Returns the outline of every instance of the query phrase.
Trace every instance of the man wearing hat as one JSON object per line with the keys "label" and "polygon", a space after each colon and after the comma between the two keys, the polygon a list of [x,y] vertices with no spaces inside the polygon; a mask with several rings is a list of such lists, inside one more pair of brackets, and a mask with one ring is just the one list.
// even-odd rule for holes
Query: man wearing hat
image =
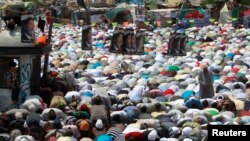
{"label": "man wearing hat", "polygon": [[198,76],[200,85],[200,97],[201,99],[206,98],[212,98],[214,96],[214,92],[213,83],[214,82],[213,77],[213,71],[212,73],[209,69],[208,71],[208,67],[207,63],[203,63],[205,64],[202,64],[202,70],[200,71]]}

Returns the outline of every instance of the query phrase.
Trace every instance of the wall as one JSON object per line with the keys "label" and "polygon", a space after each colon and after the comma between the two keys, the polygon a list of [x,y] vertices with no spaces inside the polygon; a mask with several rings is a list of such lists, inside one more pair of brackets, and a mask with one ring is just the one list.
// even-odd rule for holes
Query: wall
{"label": "wall", "polygon": [[24,100],[26,96],[30,95],[30,88],[32,72],[33,68],[32,64],[32,60],[30,56],[24,56],[20,57],[20,100]]}

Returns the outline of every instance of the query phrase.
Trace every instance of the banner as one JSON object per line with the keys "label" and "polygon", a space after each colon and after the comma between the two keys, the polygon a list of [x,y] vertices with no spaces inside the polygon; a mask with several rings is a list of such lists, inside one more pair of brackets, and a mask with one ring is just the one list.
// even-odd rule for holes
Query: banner
{"label": "banner", "polygon": [[127,29],[124,31],[123,38],[124,36],[123,40],[124,42],[122,52],[123,54],[127,54],[131,55],[135,53],[136,48],[136,44],[135,39],[134,30],[132,29]]}
{"label": "banner", "polygon": [[144,32],[142,31],[138,31],[136,34],[136,54],[139,55],[144,55],[144,40],[145,36],[144,38]]}
{"label": "banner", "polygon": [[182,33],[179,37],[179,43],[178,41],[179,51],[179,56],[186,56],[186,51],[187,37],[188,39],[187,35],[183,34]]}
{"label": "banner", "polygon": [[144,42],[145,38],[144,33],[143,31],[138,31],[135,35],[134,29],[125,29],[125,30],[117,28],[114,32],[113,35],[110,48],[109,51],[113,53],[119,53],[131,55],[144,55]]}
{"label": "banner", "polygon": [[170,38],[169,42],[167,55],[180,56],[186,56],[186,50],[187,36],[184,34],[174,34],[170,36]]}
{"label": "banner", "polygon": [[131,41],[132,39],[131,44],[132,44],[131,47],[131,55],[135,55],[136,53],[136,33],[135,35],[134,30],[131,35]]}
{"label": "banner", "polygon": [[116,29],[113,34],[113,35],[110,48],[109,51],[113,53],[122,53],[123,41],[123,31],[119,29]]}
{"label": "banner", "polygon": [[82,50],[92,50],[92,29],[90,25],[84,25],[82,29]]}
{"label": "banner", "polygon": [[35,28],[34,19],[32,15],[22,15],[21,18],[21,42],[24,43],[31,43],[35,42]]}

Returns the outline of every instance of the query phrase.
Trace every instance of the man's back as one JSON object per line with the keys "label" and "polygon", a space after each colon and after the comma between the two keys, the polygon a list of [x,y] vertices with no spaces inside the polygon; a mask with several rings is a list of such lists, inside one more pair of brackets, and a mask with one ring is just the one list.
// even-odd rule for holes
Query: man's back
{"label": "man's back", "polygon": [[91,109],[91,117],[100,117],[107,116],[107,112],[105,106],[103,105],[93,105]]}

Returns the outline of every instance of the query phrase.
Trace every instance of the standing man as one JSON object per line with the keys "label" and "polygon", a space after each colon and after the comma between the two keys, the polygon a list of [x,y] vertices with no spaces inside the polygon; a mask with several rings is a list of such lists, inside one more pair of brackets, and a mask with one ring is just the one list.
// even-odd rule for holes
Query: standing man
{"label": "standing man", "polygon": [[200,85],[200,97],[201,99],[206,98],[212,98],[214,96],[214,92],[213,83],[214,82],[213,77],[213,71],[212,73],[209,69],[208,71],[208,66],[206,63],[202,65],[202,70],[200,71],[198,76]]}
{"label": "standing man", "polygon": [[12,100],[14,105],[18,100],[20,90],[19,85],[16,69],[16,65],[18,65],[13,61],[14,62],[10,62],[9,67],[7,72],[5,73],[4,78],[5,87],[6,87],[12,90]]}

